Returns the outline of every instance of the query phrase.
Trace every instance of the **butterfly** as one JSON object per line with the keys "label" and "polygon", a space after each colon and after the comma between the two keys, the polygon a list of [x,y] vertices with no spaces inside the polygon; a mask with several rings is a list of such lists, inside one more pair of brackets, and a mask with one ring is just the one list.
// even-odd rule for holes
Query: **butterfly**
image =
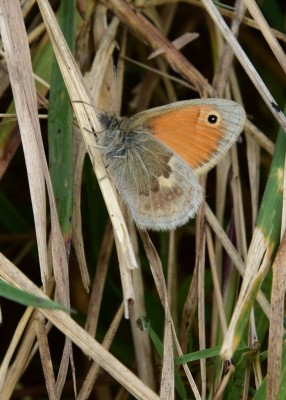
{"label": "butterfly", "polygon": [[216,165],[231,147],[243,129],[245,118],[245,110],[238,104],[229,100],[214,98],[208,98],[175,102],[167,105],[150,109],[139,113],[129,118],[120,118],[107,112],[100,112],[99,121],[102,127],[98,140],[98,147],[107,164],[108,171],[115,184],[121,197],[127,205],[136,224],[141,230],[171,230],[183,225],[195,215],[203,199],[202,189],[197,178],[208,171]]}

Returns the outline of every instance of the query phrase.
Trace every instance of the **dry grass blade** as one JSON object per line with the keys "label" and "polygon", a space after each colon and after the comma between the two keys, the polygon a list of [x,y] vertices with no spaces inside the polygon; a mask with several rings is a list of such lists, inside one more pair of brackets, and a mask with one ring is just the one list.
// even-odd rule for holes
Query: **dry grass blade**
{"label": "dry grass blade", "polygon": [[[77,400],[83,400],[88,398],[91,393],[92,389],[100,370],[100,366],[95,361],[91,366],[88,372],[81,389],[77,397]],[[103,347],[108,350],[111,345],[120,323],[124,315],[124,304],[122,303],[117,312],[107,333],[102,343]]]}
{"label": "dry grass blade", "polygon": [[[172,44],[176,49],[180,49],[197,38],[198,38],[199,34],[197,33],[185,33],[184,35],[178,38],[172,42]],[[155,50],[157,51],[152,52],[148,58],[148,60],[150,60],[156,57],[157,57],[164,52],[162,49]]]}
{"label": "dry grass blade", "polygon": [[198,267],[197,262],[196,264],[192,279],[184,306],[182,314],[180,332],[180,341],[182,348],[183,352],[187,352],[187,347],[189,334],[195,314],[197,305],[198,278]]}
{"label": "dry grass blade", "polygon": [[277,399],[279,389],[281,365],[282,354],[283,336],[284,329],[283,325],[285,293],[286,287],[286,272],[285,268],[286,250],[286,232],[284,234],[273,264],[273,278],[271,298],[271,311],[269,335],[268,379],[267,382],[267,399],[272,400]]}
{"label": "dry grass blade", "polygon": [[37,336],[37,340],[39,345],[39,350],[42,362],[49,399],[53,400],[58,398],[56,390],[56,383],[52,365],[52,361],[48,341],[47,334],[44,317],[38,313],[35,319],[35,327]]}
{"label": "dry grass blade", "polygon": [[239,164],[238,159],[237,148],[235,144],[231,149],[232,163],[232,169],[233,173],[231,183],[233,192],[233,196],[234,196],[236,200],[234,204],[234,211],[235,225],[237,241],[237,245],[239,253],[242,254],[243,259],[246,260],[247,256],[247,247],[246,228],[246,224],[244,210],[242,190],[242,184],[241,180]]}
{"label": "dry grass blade", "polygon": [[84,251],[84,247],[82,231],[81,204],[81,191],[82,171],[86,152],[85,151],[85,147],[82,141],[81,135],[79,129],[75,128],[74,131],[74,141],[76,150],[75,159],[74,179],[73,204],[73,216],[72,220],[73,228],[73,243],[75,250],[77,259],[81,273],[82,280],[85,287],[86,291],[89,291],[90,280]]}
{"label": "dry grass blade", "polygon": [[97,324],[99,316],[100,308],[107,271],[112,249],[114,243],[113,238],[112,227],[110,223],[107,223],[102,242],[101,249],[98,259],[98,264],[96,270],[90,298],[89,307],[85,327],[86,331],[92,336],[94,337],[97,329]]}
{"label": "dry grass blade", "polygon": [[132,274],[134,289],[136,295],[135,302],[129,303],[130,323],[134,344],[136,359],[138,367],[138,374],[144,383],[148,385],[151,389],[155,390],[156,388],[155,373],[153,361],[153,351],[149,334],[148,333],[138,329],[138,317],[147,315],[147,312],[145,302],[144,283],[141,264],[140,264],[138,239],[136,230],[132,221],[130,221],[129,230],[136,256],[137,254],[139,268],[132,271]]}
{"label": "dry grass blade", "polygon": [[273,155],[274,153],[274,145],[269,138],[254,125],[251,121],[247,120],[245,125],[245,129],[246,133],[250,136],[264,149],[270,154]]}
{"label": "dry grass blade", "polygon": [[226,334],[227,328],[227,324],[226,319],[223,302],[221,292],[220,290],[219,279],[217,275],[217,269],[215,263],[215,255],[213,243],[212,241],[210,228],[206,225],[206,236],[208,251],[208,256],[209,256],[212,273],[215,290],[216,302],[217,302],[218,310],[219,315],[223,333]]}
{"label": "dry grass blade", "polygon": [[165,322],[164,337],[164,354],[162,370],[160,392],[160,399],[173,400],[175,399],[174,384],[174,376],[173,347],[172,328],[170,318],[166,318]]}
{"label": "dry grass blade", "polygon": [[[12,127],[12,131],[7,142],[5,147],[2,152],[0,159],[0,180],[3,177],[10,164],[10,163],[14,156],[21,142],[21,137],[20,137],[18,129]],[[0,76],[0,80],[2,79]],[[2,117],[4,118],[4,114]]]}
{"label": "dry grass blade", "polygon": [[[0,370],[0,392],[6,382],[7,372],[13,356],[19,343],[33,311],[33,309],[32,308],[28,308],[22,317],[20,321],[14,334],[9,347],[7,351],[6,352],[5,356],[2,360]],[[11,391],[11,386],[10,389]]]}
{"label": "dry grass blade", "polygon": [[249,169],[250,184],[251,192],[252,214],[252,226],[254,230],[256,219],[257,219],[259,200],[259,182],[260,172],[259,168],[260,160],[260,149],[258,143],[251,137],[247,135],[246,140],[247,138],[247,157]]}
{"label": "dry grass blade", "polygon": [[[196,258],[196,263],[198,270],[198,322],[200,335],[199,338],[199,342],[200,350],[206,348],[206,331],[205,326],[206,322],[205,309],[205,253],[206,235],[204,227],[205,220],[204,217],[205,210],[204,205],[200,208],[198,216],[196,227],[196,249],[197,253]],[[206,359],[200,359],[201,381],[201,395],[203,399],[206,398],[206,386],[207,382],[206,373]],[[205,177],[201,177],[201,183],[204,188],[206,182]]]}

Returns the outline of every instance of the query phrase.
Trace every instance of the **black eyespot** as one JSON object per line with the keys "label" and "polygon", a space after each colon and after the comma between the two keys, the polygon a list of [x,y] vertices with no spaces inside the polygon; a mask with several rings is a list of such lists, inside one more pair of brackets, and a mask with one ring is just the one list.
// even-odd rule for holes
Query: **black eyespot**
{"label": "black eyespot", "polygon": [[208,122],[211,124],[216,124],[218,120],[218,116],[214,114],[210,114],[208,117]]}

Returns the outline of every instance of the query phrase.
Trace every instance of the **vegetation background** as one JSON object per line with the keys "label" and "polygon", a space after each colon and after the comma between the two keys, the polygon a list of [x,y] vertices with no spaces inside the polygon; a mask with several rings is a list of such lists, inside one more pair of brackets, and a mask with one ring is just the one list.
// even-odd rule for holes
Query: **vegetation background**
{"label": "vegetation background", "polygon": [[[286,243],[285,232],[285,116],[286,82],[285,31],[286,11],[284,2],[245,0],[220,4],[205,0],[200,1],[134,0],[131,4],[122,0],[34,1],[0,0],[1,53],[0,68],[1,123],[0,128],[0,289],[2,313],[0,357],[0,399],[7,399],[174,399],[286,399],[286,368],[284,334],[284,312]],[[175,101],[201,97],[230,97],[243,105],[248,119],[242,137],[217,168],[201,179],[206,191],[206,202],[195,220],[174,232],[139,234],[126,215],[127,226],[122,218],[117,197],[110,183],[95,178],[104,176],[104,166],[97,153],[93,132],[98,132],[97,109],[104,109],[126,115]]]}

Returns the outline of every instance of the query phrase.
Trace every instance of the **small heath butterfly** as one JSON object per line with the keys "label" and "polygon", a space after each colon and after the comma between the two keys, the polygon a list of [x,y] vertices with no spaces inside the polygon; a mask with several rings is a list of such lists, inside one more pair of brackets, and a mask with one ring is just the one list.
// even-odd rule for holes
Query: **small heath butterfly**
{"label": "small heath butterfly", "polygon": [[233,101],[215,98],[183,101],[177,102],[138,113],[130,118],[119,118],[106,112],[100,112],[99,120],[103,128],[98,138],[98,147],[106,161],[108,170],[121,196],[127,205],[136,224],[141,230],[171,230],[184,224],[196,214],[203,197],[198,177],[216,165],[232,145],[242,130],[245,120],[245,113],[242,107]]}

